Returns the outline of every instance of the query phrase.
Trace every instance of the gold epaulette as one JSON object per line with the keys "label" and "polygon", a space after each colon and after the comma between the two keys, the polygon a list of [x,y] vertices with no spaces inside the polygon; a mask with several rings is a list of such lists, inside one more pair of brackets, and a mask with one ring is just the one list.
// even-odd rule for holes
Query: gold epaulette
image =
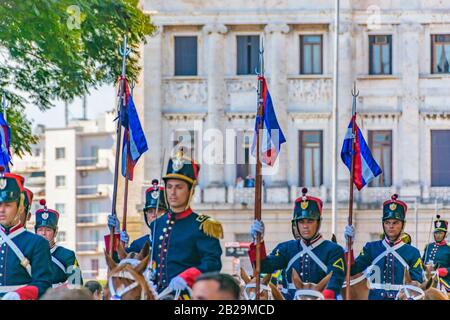
{"label": "gold epaulette", "polygon": [[199,216],[196,220],[200,222],[201,223],[199,229],[203,231],[207,236],[213,237],[217,239],[223,239],[223,228],[220,222],[208,216],[204,215],[199,215]]}

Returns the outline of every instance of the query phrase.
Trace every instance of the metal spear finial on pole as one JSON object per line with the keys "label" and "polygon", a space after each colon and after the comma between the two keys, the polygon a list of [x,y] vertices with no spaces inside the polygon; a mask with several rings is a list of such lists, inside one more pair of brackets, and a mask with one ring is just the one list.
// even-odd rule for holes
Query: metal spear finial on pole
{"label": "metal spear finial on pole", "polygon": [[[122,68],[120,89],[119,94],[118,113],[116,135],[116,148],[115,161],[114,178],[113,191],[112,204],[111,215],[117,216],[116,210],[117,196],[118,174],[119,163],[120,153],[120,148],[122,125],[122,112],[126,102],[125,91],[126,65],[126,61],[127,57],[132,49],[127,47],[127,38],[124,34],[123,47],[119,45],[119,53],[122,57]],[[110,234],[109,253],[112,257],[113,252],[114,240],[114,227],[112,227]]]}

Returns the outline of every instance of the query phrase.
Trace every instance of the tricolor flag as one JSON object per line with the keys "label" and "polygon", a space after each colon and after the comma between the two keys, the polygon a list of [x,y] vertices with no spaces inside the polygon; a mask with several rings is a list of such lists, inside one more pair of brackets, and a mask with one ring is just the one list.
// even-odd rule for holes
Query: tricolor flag
{"label": "tricolor flag", "polygon": [[[286,140],[277,120],[272,101],[267,85],[266,80],[262,75],[258,79],[263,82],[262,90],[263,104],[264,109],[262,122],[263,120],[261,143],[261,150],[262,162],[273,167],[281,148],[281,144],[285,143]],[[255,133],[252,148],[252,155],[255,156],[256,152],[256,136],[259,124],[261,120],[257,114],[255,125]]]}
{"label": "tricolor flag", "polygon": [[122,111],[122,125],[124,128],[124,132],[122,150],[122,175],[126,178],[126,170],[128,165],[129,180],[133,180],[133,175],[134,167],[142,154],[148,150],[147,142],[143,130],[131,95],[130,94],[128,85],[125,79],[126,107]]}
{"label": "tricolor flag", "polygon": [[355,124],[356,141],[355,142],[355,150],[353,150],[354,160],[354,172],[353,181],[359,191],[360,190],[373,179],[382,173],[381,169],[374,159],[368,146],[359,128],[356,123],[356,115],[354,115],[348,127],[341,152],[341,158],[351,173],[352,142],[352,124]]}
{"label": "tricolor flag", "polygon": [[10,172],[9,165],[11,163],[10,144],[10,128],[3,116],[3,113],[0,112],[0,142],[1,146],[0,159],[0,166],[3,166],[5,172]]}

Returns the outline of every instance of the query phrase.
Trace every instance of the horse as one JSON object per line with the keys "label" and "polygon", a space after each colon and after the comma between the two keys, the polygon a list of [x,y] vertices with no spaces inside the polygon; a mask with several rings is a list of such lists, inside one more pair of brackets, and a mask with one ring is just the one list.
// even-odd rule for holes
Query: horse
{"label": "horse", "polygon": [[[271,274],[267,274],[261,281],[260,286],[260,300],[285,300],[284,297],[275,285],[270,281],[272,276]],[[241,283],[242,292],[244,300],[255,300],[256,296],[256,277],[250,277],[242,267],[240,269],[241,278],[245,284],[243,286]]]}
{"label": "horse", "polygon": [[[350,300],[368,300],[369,292],[369,287],[367,278],[365,272],[364,274],[363,272],[350,277]],[[342,287],[341,294],[344,300],[349,300],[347,299],[346,288],[346,283],[345,281]]]}
{"label": "horse", "polygon": [[436,273],[432,274],[431,266],[427,266],[426,275],[426,280],[422,283],[412,280],[410,275],[409,270],[405,269],[404,278],[404,285],[400,290],[396,298],[398,300],[449,300],[448,295],[435,287],[438,285],[439,281]]}
{"label": "horse", "polygon": [[119,243],[118,250],[120,261],[118,265],[106,251],[104,251],[107,265],[108,267],[107,284],[104,289],[104,294],[105,300],[156,300],[158,296],[152,285],[149,284],[143,274],[146,269],[150,259],[148,242],[146,243],[138,255],[134,252],[127,254],[122,246]]}
{"label": "horse", "polygon": [[424,283],[426,287],[425,296],[425,300],[450,300],[450,294],[440,289],[440,282],[438,273],[433,269],[433,266],[427,264],[426,269],[426,279]]}
{"label": "horse", "polygon": [[295,269],[292,269],[292,280],[296,289],[295,295],[294,296],[294,300],[325,300],[324,296],[323,296],[322,292],[326,287],[331,278],[333,272],[332,271],[319,282],[318,284],[303,282]]}

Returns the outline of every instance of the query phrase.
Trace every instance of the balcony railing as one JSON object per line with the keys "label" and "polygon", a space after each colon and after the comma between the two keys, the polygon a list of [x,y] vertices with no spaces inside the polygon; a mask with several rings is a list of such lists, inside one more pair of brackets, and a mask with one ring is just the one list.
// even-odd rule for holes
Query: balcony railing
{"label": "balcony railing", "polygon": [[77,196],[82,197],[105,197],[109,195],[109,189],[108,185],[89,185],[85,186],[77,186]]}
{"label": "balcony railing", "polygon": [[92,242],[78,242],[77,245],[77,252],[83,253],[92,252],[96,252],[96,253],[101,251],[101,242],[99,241],[94,241],[96,242],[90,241]]}
{"label": "balcony railing", "polygon": [[78,157],[76,160],[76,164],[77,168],[81,169],[92,168],[107,168],[109,165],[109,161],[107,158],[91,157]]}
{"label": "balcony railing", "polygon": [[76,221],[77,223],[84,224],[99,224],[106,225],[107,223],[107,219],[108,213],[80,213],[82,214],[77,214]]}
{"label": "balcony railing", "polygon": [[24,160],[20,161],[16,160],[14,162],[14,171],[17,172],[21,172],[34,171],[43,170],[45,166],[45,163],[43,159],[39,159],[41,160],[32,160],[26,161]]}

